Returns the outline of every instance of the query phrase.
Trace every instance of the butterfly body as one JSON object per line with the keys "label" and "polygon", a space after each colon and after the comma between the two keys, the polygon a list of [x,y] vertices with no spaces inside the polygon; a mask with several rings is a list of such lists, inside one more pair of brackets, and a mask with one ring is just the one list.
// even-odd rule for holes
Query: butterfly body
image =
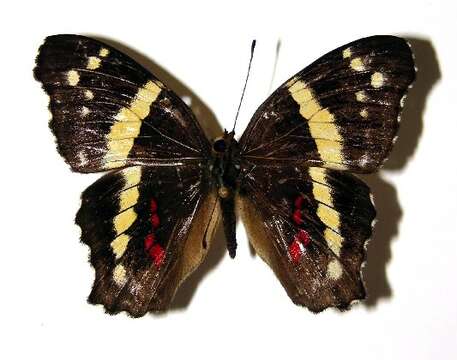
{"label": "butterfly body", "polygon": [[109,313],[124,311],[136,317],[151,311],[163,311],[168,308],[178,287],[198,267],[205,257],[218,224],[222,220],[230,257],[236,254],[236,220],[239,215],[244,222],[250,242],[258,255],[272,268],[293,302],[316,312],[332,307],[347,309],[353,301],[366,297],[360,269],[365,259],[365,245],[371,234],[375,211],[369,188],[353,174],[374,172],[385,161],[392,147],[405,94],[416,75],[411,50],[403,39],[391,36],[375,36],[355,41],[329,52],[281,85],[259,108],[238,141],[232,130],[210,143],[192,112],[178,96],[152,74],[126,55],[104,43],[79,35],[56,35],[47,38],[38,55],[35,75],[51,98],[50,107],[53,117],[49,125],[56,136],[58,150],[75,172],[108,172],[82,193],[82,205],[75,219],[82,231],[81,240],[91,248],[90,260],[95,269],[96,278],[89,299],[91,303],[102,304]]}
{"label": "butterfly body", "polygon": [[236,226],[235,203],[235,197],[239,187],[240,161],[239,143],[234,138],[235,134],[234,131],[229,133],[225,131],[223,136],[214,140],[212,145],[213,157],[210,167],[212,176],[217,186],[217,192],[221,209],[225,235],[227,243],[227,248],[231,257],[235,258],[237,245],[236,238]]}

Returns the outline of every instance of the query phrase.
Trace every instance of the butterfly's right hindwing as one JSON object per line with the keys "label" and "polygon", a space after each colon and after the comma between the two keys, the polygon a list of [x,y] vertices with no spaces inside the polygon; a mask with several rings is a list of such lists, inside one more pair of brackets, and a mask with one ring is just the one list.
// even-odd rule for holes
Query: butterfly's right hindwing
{"label": "butterfly's right hindwing", "polygon": [[219,218],[219,209],[215,193],[209,185],[199,166],[188,165],[172,167],[146,167],[136,166],[109,173],[89,187],[82,195],[82,204],[75,220],[82,230],[81,240],[91,248],[90,260],[95,269],[95,279],[89,299],[91,303],[102,304],[109,313],[124,311],[135,317],[141,316],[150,311],[164,311],[169,307],[177,289],[182,282],[203,260],[209,247],[215,227]]}

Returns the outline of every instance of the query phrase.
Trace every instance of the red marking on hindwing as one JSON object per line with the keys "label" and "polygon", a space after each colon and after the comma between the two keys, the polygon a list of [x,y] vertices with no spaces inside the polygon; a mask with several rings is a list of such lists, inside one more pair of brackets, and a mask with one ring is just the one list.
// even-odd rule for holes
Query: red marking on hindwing
{"label": "red marking on hindwing", "polygon": [[149,254],[153,261],[155,266],[158,267],[162,264],[165,256],[165,252],[163,248],[158,244],[154,244],[149,251]]}
{"label": "red marking on hindwing", "polygon": [[157,213],[158,207],[156,200],[152,197],[150,200],[150,213],[151,233],[145,236],[144,243],[144,249],[151,259],[156,267],[160,267],[163,262],[165,256],[165,252],[162,246],[156,243],[156,236],[154,231],[160,226],[160,219]]}
{"label": "red marking on hindwing", "polygon": [[304,197],[301,195],[299,195],[296,199],[294,203],[296,209],[301,209],[302,206],[304,201]]}
{"label": "red marking on hindwing", "polygon": [[301,258],[302,252],[302,248],[301,250],[300,243],[296,240],[294,240],[289,246],[288,251],[290,255],[292,260],[295,264],[299,262]]}
{"label": "red marking on hindwing", "polygon": [[[304,252],[306,247],[311,243],[311,239],[307,231],[303,229],[299,228],[298,232],[294,235],[294,239],[288,248],[289,255],[294,264],[298,264]],[[292,216],[293,222],[297,225],[302,225],[304,222],[303,218],[302,211],[303,204],[305,200],[304,196],[301,194],[294,200],[294,210]]]}
{"label": "red marking on hindwing", "polygon": [[158,215],[156,214],[158,213],[154,213],[153,215],[152,213],[150,220],[153,228],[156,229],[159,227],[160,223],[160,219]]}
{"label": "red marking on hindwing", "polygon": [[151,198],[150,203],[150,209],[151,213],[156,213],[157,211],[157,201],[156,203],[155,199]]}
{"label": "red marking on hindwing", "polygon": [[147,235],[144,240],[144,246],[146,251],[150,251],[148,250],[153,246],[155,239],[155,234],[151,233]]}
{"label": "red marking on hindwing", "polygon": [[295,240],[296,240],[303,244],[303,246],[307,247],[311,242],[310,236],[309,236],[308,232],[303,229],[300,229],[298,233],[295,236]]}
{"label": "red marking on hindwing", "polygon": [[302,217],[301,211],[302,210],[296,209],[293,214],[293,218],[292,216],[294,222],[298,225],[299,225],[303,222]]}

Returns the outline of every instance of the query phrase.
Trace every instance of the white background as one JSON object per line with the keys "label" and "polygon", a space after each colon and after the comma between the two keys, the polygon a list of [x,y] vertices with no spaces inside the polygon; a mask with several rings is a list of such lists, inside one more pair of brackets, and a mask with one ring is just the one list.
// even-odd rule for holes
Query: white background
{"label": "white background", "polygon": [[[44,0],[32,2],[9,1],[2,4],[0,73],[1,109],[1,237],[0,358],[126,358],[177,359],[185,357],[204,359],[270,358],[309,359],[457,359],[456,221],[457,217],[456,112],[457,76],[456,7],[454,1],[339,1],[332,4],[321,1],[246,2],[243,6],[187,1],[180,5],[171,1],[132,2],[58,1],[54,4]],[[217,120],[224,127],[231,127],[243,83],[252,39],[258,40],[251,78],[238,126],[239,135],[252,114],[269,93],[277,41],[282,41],[273,83],[275,87],[322,54],[354,39],[375,34],[397,34],[410,38],[419,69],[418,80],[407,101],[398,143],[384,169],[378,174],[365,177],[375,194],[379,217],[375,235],[368,249],[368,263],[364,272],[369,294],[368,300],[345,314],[332,310],[316,315],[293,305],[269,268],[249,251],[243,227],[238,225],[239,251],[235,262],[226,255],[220,232],[206,262],[181,288],[169,314],[132,319],[123,314],[114,317],[85,302],[95,273],[87,262],[88,248],[78,242],[79,230],[72,220],[78,208],[80,193],[100,175],[73,174],[55,150],[54,140],[48,128],[47,97],[31,76],[37,49],[45,36],[58,33],[83,33],[117,42],[179,94],[193,97],[193,109],[206,129]]]}

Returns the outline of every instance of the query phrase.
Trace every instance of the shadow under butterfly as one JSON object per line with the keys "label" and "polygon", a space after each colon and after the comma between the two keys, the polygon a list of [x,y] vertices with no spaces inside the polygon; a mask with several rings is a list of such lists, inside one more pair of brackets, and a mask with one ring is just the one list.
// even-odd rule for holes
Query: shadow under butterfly
{"label": "shadow under butterfly", "polygon": [[[271,266],[294,302],[317,312],[331,306],[346,310],[353,300],[366,297],[360,274],[360,266],[365,257],[363,247],[370,234],[374,210],[369,200],[367,187],[353,176],[339,171],[372,172],[387,157],[397,126],[392,117],[398,111],[401,98],[415,75],[409,49],[402,39],[391,37],[373,37],[356,41],[333,51],[303,70],[278,89],[270,100],[260,107],[256,122],[249,124],[247,132],[261,142],[253,145],[253,137],[243,135],[240,142],[246,161],[251,153],[250,167],[244,169],[244,182],[249,177],[259,182],[263,191],[271,190],[273,183],[284,184],[284,192],[276,196],[274,205],[268,204],[258,192],[256,200],[267,208],[256,214],[250,200],[242,205],[254,246],[263,259]],[[114,234],[111,228],[100,234],[84,233],[84,227],[89,227],[88,215],[104,217],[106,223],[113,224],[103,211],[86,201],[91,195],[100,198],[100,187],[91,192],[91,186],[83,195],[83,205],[88,209],[80,216],[79,224],[83,229],[83,241],[91,246],[91,260],[96,270],[97,278],[89,300],[94,303],[103,303],[107,312],[114,313],[125,310],[132,316],[142,316],[148,311],[162,311],[169,307],[180,278],[175,276],[170,283],[172,289],[152,300],[142,282],[155,280],[162,264],[169,254],[158,243],[153,232],[159,225],[157,205],[151,193],[146,196],[151,202],[151,224],[136,217],[141,209],[135,204],[135,220],[140,228],[152,228],[144,233],[128,232],[124,243],[112,241],[114,235],[122,238],[121,223]],[[60,105],[69,91],[82,103],[106,95],[105,82],[98,83],[104,92],[99,93],[92,76],[99,70],[109,72],[111,66],[127,65],[124,72],[136,67],[135,62],[124,59],[110,47],[87,38],[70,36],[68,43],[60,46],[58,37],[47,38],[50,45],[41,47],[45,54],[38,57],[35,74],[51,97],[51,109],[57,122],[71,116],[98,116],[87,107],[78,107],[79,114],[74,114],[75,109]],[[205,130],[212,137],[220,131],[212,113],[192,92],[155,64],[124,46],[104,40],[109,44],[134,58],[179,95],[189,95],[198,118],[215,127]],[[379,139],[383,144],[370,143],[371,149],[360,153],[359,126],[347,122],[354,107],[362,120],[372,116],[371,110],[385,122],[377,123],[384,131]],[[213,252],[182,287],[171,308],[187,306],[199,279],[223,257],[222,246],[215,246],[220,252]],[[280,133],[281,147],[274,149],[275,158],[262,152],[263,144],[276,142],[254,127],[265,113],[276,118],[268,129],[275,128],[274,135]],[[75,153],[58,142],[67,129],[50,124],[57,136],[59,151],[76,170],[86,172],[80,163],[74,163]],[[69,55],[71,46],[76,47],[77,60],[73,56],[56,64],[49,63],[46,56]],[[145,93],[131,94],[126,106],[134,104],[138,117],[145,111],[137,102]],[[150,274],[151,261],[138,260],[144,253],[143,242],[135,238],[143,238],[156,270]],[[159,81],[147,85],[146,98],[164,89]],[[117,263],[126,251],[129,267],[118,270]],[[296,166],[285,169],[277,164],[290,159],[301,162]],[[131,113],[116,109],[113,117],[131,120]],[[376,127],[364,125],[365,140],[378,140],[370,135]],[[275,244],[264,244],[265,234],[270,231],[276,236]],[[136,267],[144,269],[144,275],[129,282],[128,275],[135,276]],[[255,174],[257,167],[268,170],[269,180]],[[320,141],[319,135],[328,136],[338,149]],[[129,159],[116,160],[114,168],[128,166]],[[337,105],[347,103],[349,94],[353,105],[338,110]],[[229,246],[234,234],[225,227]],[[114,206],[118,211],[123,201],[133,201],[130,196]],[[296,139],[290,144],[290,133],[302,142],[298,145]],[[236,189],[248,196],[247,186]],[[354,188],[363,195],[350,194],[349,188]],[[103,246],[96,236],[107,237]],[[224,192],[219,191],[219,201],[224,202]],[[110,54],[115,54],[113,61],[104,59]],[[111,72],[107,81],[117,81]],[[290,129],[280,129],[286,121]],[[352,215],[356,220],[343,222]],[[139,294],[143,297],[140,302],[134,297]],[[291,145],[300,149],[290,152]],[[348,91],[331,92],[340,88]],[[225,180],[217,185],[224,188]],[[341,126],[354,129],[352,133]],[[392,61],[386,54],[394,54]]]}

